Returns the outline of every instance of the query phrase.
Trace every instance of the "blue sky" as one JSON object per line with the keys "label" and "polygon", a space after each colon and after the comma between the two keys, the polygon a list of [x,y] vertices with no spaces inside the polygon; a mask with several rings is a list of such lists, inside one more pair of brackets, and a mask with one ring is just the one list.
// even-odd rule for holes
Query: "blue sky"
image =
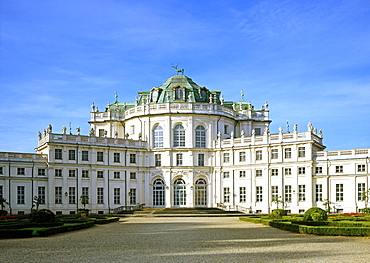
{"label": "blue sky", "polygon": [[80,125],[83,134],[87,134],[90,107],[92,102],[101,109],[114,100],[114,91],[118,92],[120,102],[133,102],[138,91],[148,91],[176,73],[171,67],[171,63],[178,63],[195,82],[212,90],[221,90],[225,99],[240,101],[240,90],[244,90],[245,98],[259,109],[267,100],[270,106],[271,132],[276,134],[280,125],[285,127],[287,119],[291,127],[298,123],[298,131],[306,131],[307,122],[324,131],[324,142],[328,150],[363,148],[370,148],[370,4],[367,0],[329,1],[271,0],[263,1],[209,0],[197,1],[157,1],[93,0],[33,1],[0,1],[0,112],[2,119],[0,123],[0,151],[33,152],[37,144],[37,132],[52,124],[55,132],[61,132],[61,128],[72,123],[73,132]]}

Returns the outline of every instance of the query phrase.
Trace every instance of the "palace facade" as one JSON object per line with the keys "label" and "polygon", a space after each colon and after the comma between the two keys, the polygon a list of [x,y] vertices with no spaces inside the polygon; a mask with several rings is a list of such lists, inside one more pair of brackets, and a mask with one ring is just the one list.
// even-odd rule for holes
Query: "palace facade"
{"label": "palace facade", "polygon": [[0,198],[5,198],[9,204],[5,208],[13,214],[30,213],[34,197],[39,197],[39,208],[47,208],[59,214],[72,214],[82,207],[81,196],[88,196],[87,210],[102,214],[123,211],[139,205],[147,207],[216,207],[253,213],[267,213],[276,208],[284,208],[292,213],[301,213],[313,206],[325,208],[329,200],[333,212],[355,212],[366,206],[367,198],[363,193],[369,188],[369,163],[370,149],[324,151],[323,134],[309,123],[305,131],[299,132],[296,124],[291,131],[280,128],[275,134],[270,132],[269,108],[267,102],[260,110],[244,100],[238,102],[224,101],[220,91],[215,91],[199,86],[187,76],[177,75],[168,79],[165,83],[146,92],[139,92],[134,103],[122,103],[117,100],[100,111],[93,103],[90,115],[90,130],[88,135],[81,135],[78,127],[74,135],[64,127],[60,133],[55,133],[50,125],[39,136],[36,154],[0,152]]}

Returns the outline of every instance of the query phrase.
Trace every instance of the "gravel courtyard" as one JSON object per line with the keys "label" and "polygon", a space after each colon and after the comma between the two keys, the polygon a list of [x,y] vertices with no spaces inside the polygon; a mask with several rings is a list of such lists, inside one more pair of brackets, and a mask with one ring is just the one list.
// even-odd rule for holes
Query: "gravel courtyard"
{"label": "gravel courtyard", "polygon": [[370,262],[370,238],[323,237],[297,234],[259,225],[239,221],[237,217],[127,217],[118,222],[105,225],[99,225],[84,230],[60,234],[43,238],[17,239],[0,240],[0,262]]}

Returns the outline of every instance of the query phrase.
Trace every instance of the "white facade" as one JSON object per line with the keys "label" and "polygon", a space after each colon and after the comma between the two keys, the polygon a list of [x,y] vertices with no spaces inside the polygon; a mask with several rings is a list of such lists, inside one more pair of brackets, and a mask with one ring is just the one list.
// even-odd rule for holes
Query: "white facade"
{"label": "white facade", "polygon": [[370,149],[323,151],[322,134],[309,123],[306,132],[299,132],[296,125],[291,133],[280,128],[277,134],[271,134],[269,128],[269,111],[267,103],[258,111],[248,102],[225,102],[218,91],[211,91],[196,84],[187,76],[173,76],[162,85],[147,92],[139,92],[135,103],[115,103],[107,106],[104,112],[100,112],[92,105],[89,136],[80,135],[78,130],[76,135],[67,134],[65,127],[60,134],[54,133],[50,127],[39,135],[37,154],[0,153],[0,196],[8,200],[13,214],[30,212],[34,195],[43,199],[40,208],[47,208],[59,213],[69,214],[82,207],[80,195],[89,195],[89,204],[85,207],[96,213],[115,212],[140,203],[147,207],[223,207],[251,212],[267,213],[278,206],[296,213],[302,212],[313,206],[324,207],[324,199],[332,201],[332,208],[339,212],[355,212],[366,206],[362,193],[369,188],[369,163]]}

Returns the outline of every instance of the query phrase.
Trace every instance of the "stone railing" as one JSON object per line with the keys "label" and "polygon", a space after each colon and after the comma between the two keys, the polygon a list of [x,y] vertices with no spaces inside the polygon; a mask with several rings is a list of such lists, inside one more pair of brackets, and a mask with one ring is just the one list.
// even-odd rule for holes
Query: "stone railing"
{"label": "stone railing", "polygon": [[112,209],[111,208],[111,213],[114,214],[124,213],[137,211],[143,209],[143,208],[145,204],[137,204],[135,205],[122,206]]}
{"label": "stone railing", "polygon": [[96,121],[113,120],[120,121],[134,117],[145,115],[154,114],[176,113],[211,114],[218,115],[240,119],[268,120],[269,118],[268,110],[264,110],[256,111],[249,110],[235,111],[223,105],[207,103],[200,103],[178,102],[169,102],[165,103],[159,103],[139,105],[124,111],[118,111],[110,110],[106,112],[91,112],[91,121]]}
{"label": "stone railing", "polygon": [[370,148],[366,148],[364,149],[352,149],[348,150],[328,151],[320,151],[315,153],[316,160],[321,161],[329,159],[346,159],[350,157],[365,158],[369,158],[370,156]]}
{"label": "stone railing", "polygon": [[47,143],[55,142],[58,143],[74,143],[84,145],[88,145],[111,146],[122,147],[133,148],[147,148],[147,142],[138,140],[125,139],[119,138],[108,138],[104,137],[86,136],[80,135],[58,134],[50,133],[45,135],[46,136],[38,140],[38,145],[39,147]]}
{"label": "stone railing", "polygon": [[26,160],[24,159],[35,160],[47,160],[47,155],[42,154],[24,153],[3,152],[0,152],[0,160],[14,160],[19,159]]}
{"label": "stone railing", "polygon": [[230,146],[238,147],[242,147],[248,145],[258,145],[271,144],[285,142],[308,141],[312,140],[322,145],[322,137],[321,137],[309,131],[306,132],[288,133],[271,134],[255,136],[251,136],[239,138],[235,138],[219,140],[216,140],[216,147],[232,147]]}

